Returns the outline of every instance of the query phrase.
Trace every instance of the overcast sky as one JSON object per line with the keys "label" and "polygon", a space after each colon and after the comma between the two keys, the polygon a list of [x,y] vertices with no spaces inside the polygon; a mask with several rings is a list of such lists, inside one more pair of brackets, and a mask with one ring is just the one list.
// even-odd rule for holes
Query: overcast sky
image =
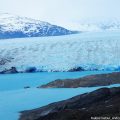
{"label": "overcast sky", "polygon": [[68,26],[73,23],[76,24],[80,22],[80,21],[84,19],[99,20],[103,20],[120,19],[120,0],[0,0],[0,12],[16,14],[16,15],[25,16],[33,18],[38,19],[60,25],[64,25]]}

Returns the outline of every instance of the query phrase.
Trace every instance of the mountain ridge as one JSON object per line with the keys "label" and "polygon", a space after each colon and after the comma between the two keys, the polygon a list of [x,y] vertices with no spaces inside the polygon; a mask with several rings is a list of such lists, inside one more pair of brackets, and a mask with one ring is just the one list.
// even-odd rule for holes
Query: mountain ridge
{"label": "mountain ridge", "polygon": [[14,15],[7,13],[0,13],[0,39],[16,38],[31,37],[36,37],[53,36],[66,35],[76,33],[76,31],[71,31],[62,27],[55,25],[53,25],[47,22],[42,22],[44,21],[36,20],[31,18],[16,16],[18,15]]}

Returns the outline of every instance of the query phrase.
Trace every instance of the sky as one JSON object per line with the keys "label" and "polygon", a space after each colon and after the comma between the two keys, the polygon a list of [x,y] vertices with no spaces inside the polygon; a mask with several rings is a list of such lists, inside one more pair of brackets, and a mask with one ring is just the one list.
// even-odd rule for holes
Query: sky
{"label": "sky", "polygon": [[24,16],[32,18],[42,20],[40,21],[45,21],[55,24],[63,26],[72,26],[72,24],[78,24],[82,21],[89,20],[93,21],[106,20],[110,20],[114,19],[119,20],[120,18],[120,0],[0,0],[0,12],[5,13],[9,13],[17,15]]}

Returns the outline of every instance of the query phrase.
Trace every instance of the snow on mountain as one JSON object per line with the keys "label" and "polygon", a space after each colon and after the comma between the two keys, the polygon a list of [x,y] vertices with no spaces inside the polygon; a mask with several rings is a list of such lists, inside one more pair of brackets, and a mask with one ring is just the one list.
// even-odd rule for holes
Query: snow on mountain
{"label": "snow on mountain", "polygon": [[28,68],[32,67],[36,67],[38,71],[67,71],[77,67],[82,67],[87,70],[116,70],[120,68],[120,32],[113,32],[107,31],[105,32],[92,32],[77,34],[66,36],[52,37],[48,37],[40,38],[42,37],[32,38],[26,38],[6,40],[1,40],[0,43],[0,57],[1,61],[0,70],[8,69],[12,67],[16,67],[18,71],[24,71]]}
{"label": "snow on mountain", "polygon": [[1,13],[0,16],[0,39],[5,38],[3,39],[8,38],[15,38],[28,37],[32,37],[49,36],[54,36],[70,34],[75,33],[74,31],[71,31],[61,27],[54,25],[51,24],[46,22],[41,21],[28,18],[24,17],[20,17],[15,15],[7,14],[9,13]]}
{"label": "snow on mountain", "polygon": [[103,20],[97,21],[85,20],[83,21],[83,20],[76,23],[71,24],[71,29],[74,28],[75,30],[84,31],[111,31],[120,30],[120,21],[116,20],[115,20],[101,21]]}

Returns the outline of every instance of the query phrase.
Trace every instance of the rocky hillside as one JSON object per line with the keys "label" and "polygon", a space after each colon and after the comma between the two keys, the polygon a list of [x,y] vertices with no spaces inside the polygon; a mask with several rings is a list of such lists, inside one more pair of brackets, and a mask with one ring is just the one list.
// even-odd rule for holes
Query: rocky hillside
{"label": "rocky hillside", "polygon": [[120,72],[113,72],[115,73],[102,74],[92,75],[81,78],[76,79],[72,79],[58,80],[53,81],[45,85],[43,85],[37,88],[70,88],[85,87],[90,87],[101,86],[105,86],[113,84],[119,84],[120,82]]}
{"label": "rocky hillside", "polygon": [[91,120],[91,117],[103,117],[105,120],[105,117],[120,117],[119,111],[120,109],[120,91],[120,87],[116,88],[102,88],[97,90],[90,93],[82,94],[84,95],[79,95],[70,99],[59,102],[53,103],[43,107],[39,108],[33,110],[23,111],[19,120]]}

